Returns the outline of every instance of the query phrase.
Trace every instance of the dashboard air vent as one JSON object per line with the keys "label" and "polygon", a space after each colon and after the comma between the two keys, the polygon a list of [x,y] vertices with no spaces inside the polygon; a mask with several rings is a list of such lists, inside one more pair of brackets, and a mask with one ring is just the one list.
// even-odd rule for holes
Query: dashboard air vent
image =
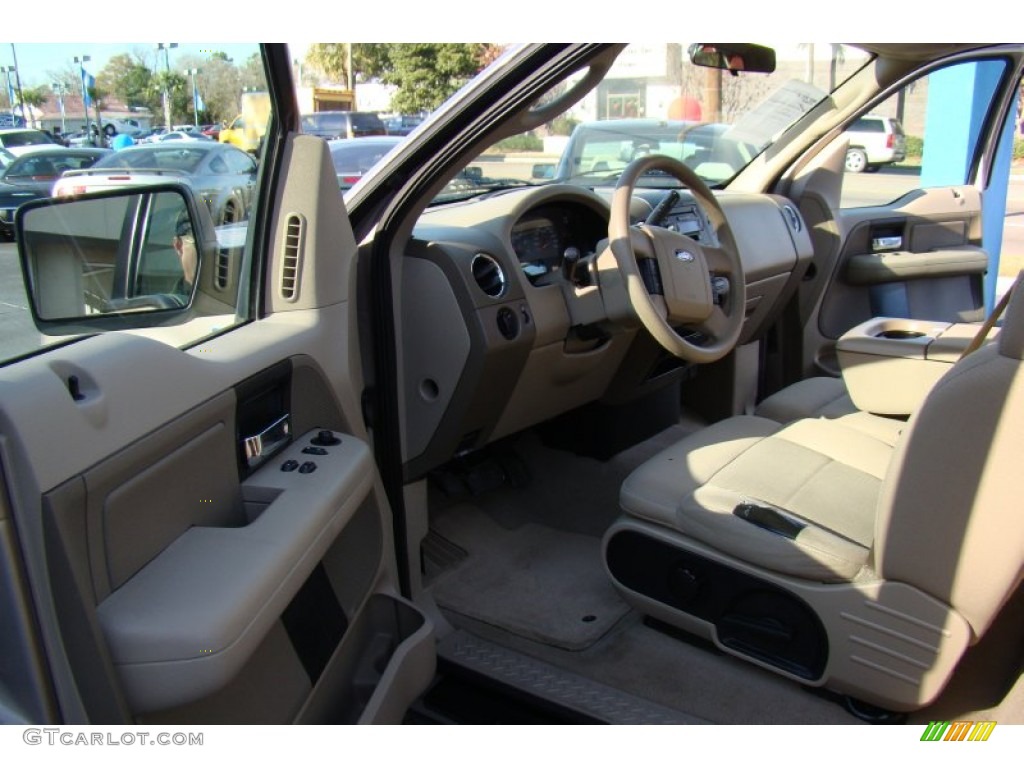
{"label": "dashboard air vent", "polygon": [[507,284],[505,275],[500,265],[493,256],[483,253],[477,253],[471,263],[471,269],[475,282],[485,294],[493,298],[497,298],[504,294]]}
{"label": "dashboard air vent", "polygon": [[304,222],[301,216],[292,213],[287,219],[281,264],[280,287],[281,296],[287,300],[294,300],[297,294],[300,274],[302,244],[304,233]]}

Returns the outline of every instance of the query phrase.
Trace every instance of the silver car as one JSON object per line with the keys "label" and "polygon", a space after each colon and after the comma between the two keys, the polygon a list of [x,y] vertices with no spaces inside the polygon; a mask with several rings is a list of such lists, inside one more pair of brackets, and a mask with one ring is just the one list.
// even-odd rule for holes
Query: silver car
{"label": "silver car", "polygon": [[191,186],[197,196],[206,203],[215,222],[223,224],[246,220],[256,178],[257,164],[251,156],[230,145],[191,140],[171,140],[126,148],[106,157],[87,170],[67,172],[53,187],[53,197],[69,196],[123,187],[163,183],[180,179]]}

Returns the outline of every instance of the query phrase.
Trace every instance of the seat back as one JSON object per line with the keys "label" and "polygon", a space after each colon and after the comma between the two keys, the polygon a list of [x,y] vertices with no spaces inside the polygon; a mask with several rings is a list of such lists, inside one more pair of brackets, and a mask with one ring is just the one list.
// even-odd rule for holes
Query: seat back
{"label": "seat back", "polygon": [[956,609],[970,624],[977,638],[984,633],[1021,580],[1024,569],[1024,361],[1024,290],[1019,290],[1011,300],[998,342],[988,345],[958,362],[937,384],[908,425],[894,455],[880,494],[873,551],[874,567],[885,580],[909,583]]}

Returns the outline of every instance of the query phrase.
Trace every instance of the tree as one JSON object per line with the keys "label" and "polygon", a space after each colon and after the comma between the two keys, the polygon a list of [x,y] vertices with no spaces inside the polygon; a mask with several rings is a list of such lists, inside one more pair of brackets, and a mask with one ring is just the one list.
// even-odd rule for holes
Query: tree
{"label": "tree", "polygon": [[183,119],[192,114],[191,93],[190,83],[184,75],[174,71],[169,72],[163,71],[156,74],[152,79],[151,96],[159,106],[154,111],[155,115],[163,115],[163,93],[167,93],[170,101],[171,122],[175,123],[175,116]]}
{"label": "tree", "polygon": [[[226,56],[214,54],[210,57],[192,56],[181,56],[178,62],[181,70],[197,69],[196,82],[204,107],[200,112],[200,121],[213,122],[229,122],[239,113],[239,96],[242,89],[240,72]],[[192,115],[191,83],[189,83],[186,114]]]}
{"label": "tree", "polygon": [[[352,44],[351,56],[354,81],[363,82],[374,80],[399,86],[391,106],[396,111],[413,113],[433,110],[501,53],[503,48],[495,44],[473,43],[375,43],[371,44]],[[322,43],[313,45],[307,50],[305,64],[321,73],[326,80],[336,83],[347,83],[349,43]]]}
{"label": "tree", "polygon": [[159,100],[154,103],[152,85],[153,73],[141,60],[123,52],[111,58],[96,77],[97,86],[126,104],[132,106],[145,106],[153,110],[160,106]]}
{"label": "tree", "polygon": [[253,53],[249,57],[239,71],[240,84],[239,94],[236,95],[236,99],[240,102],[240,92],[245,89],[263,91],[267,90],[267,86],[262,61],[259,53]]}
{"label": "tree", "polygon": [[411,113],[434,110],[482,69],[481,56],[485,50],[485,44],[439,43],[415,43],[390,46],[393,71],[382,77],[384,81],[398,86],[398,91],[393,98],[392,107],[395,111]]}
{"label": "tree", "polygon": [[338,83],[348,83],[348,69],[349,49],[351,45],[352,80],[365,82],[376,79],[383,79],[384,75],[391,70],[391,44],[371,43],[318,43],[310,46],[306,53],[305,64],[322,74],[327,81]]}
{"label": "tree", "polygon": [[27,112],[26,119],[32,118],[31,122],[35,125],[33,110],[41,107],[46,104],[50,96],[50,90],[43,86],[38,86],[33,88],[23,88],[21,92],[21,97]]}

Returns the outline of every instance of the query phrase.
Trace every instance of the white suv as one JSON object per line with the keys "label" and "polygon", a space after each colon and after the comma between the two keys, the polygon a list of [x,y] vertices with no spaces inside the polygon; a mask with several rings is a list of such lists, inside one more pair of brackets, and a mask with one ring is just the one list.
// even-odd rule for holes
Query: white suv
{"label": "white suv", "polygon": [[859,118],[846,130],[845,135],[850,139],[845,164],[846,171],[855,173],[878,170],[881,165],[904,161],[906,154],[906,138],[902,127],[897,119],[878,115],[866,115]]}

